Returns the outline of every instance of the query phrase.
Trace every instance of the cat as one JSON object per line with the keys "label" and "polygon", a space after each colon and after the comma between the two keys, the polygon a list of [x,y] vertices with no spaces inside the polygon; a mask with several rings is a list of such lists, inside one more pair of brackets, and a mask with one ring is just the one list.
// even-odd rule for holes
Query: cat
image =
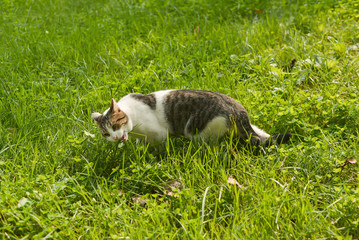
{"label": "cat", "polygon": [[112,98],[110,107],[103,114],[96,112],[92,113],[92,118],[97,124],[103,137],[110,141],[119,141],[126,142],[129,138],[129,133],[134,137],[138,139],[144,139],[150,143],[165,141],[168,135],[181,136],[185,136],[191,139],[196,139],[198,138],[209,141],[217,140],[233,131],[236,136],[250,141],[251,145],[256,145],[269,146],[275,144],[279,144],[287,142],[292,136],[290,133],[280,134],[272,136],[260,129],[256,126],[251,124],[247,112],[243,106],[232,98],[221,93],[211,91],[191,90],[162,90],[145,95],[137,93],[132,93],[125,96],[117,102]]}

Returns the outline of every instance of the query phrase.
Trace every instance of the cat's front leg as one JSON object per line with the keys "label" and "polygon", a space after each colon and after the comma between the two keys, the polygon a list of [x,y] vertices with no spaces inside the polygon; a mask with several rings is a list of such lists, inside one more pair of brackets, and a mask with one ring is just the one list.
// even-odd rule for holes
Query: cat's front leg
{"label": "cat's front leg", "polygon": [[165,142],[167,138],[167,131],[159,131],[157,132],[148,132],[146,135],[146,142],[148,142],[152,144],[154,144],[160,142]]}

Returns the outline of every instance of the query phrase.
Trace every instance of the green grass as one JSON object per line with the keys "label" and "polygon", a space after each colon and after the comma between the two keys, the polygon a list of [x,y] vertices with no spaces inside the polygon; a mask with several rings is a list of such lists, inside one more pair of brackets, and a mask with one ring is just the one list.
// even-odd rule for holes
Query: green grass
{"label": "green grass", "polygon": [[[231,1],[166,1],[162,0],[122,1],[20,1],[2,0],[0,7],[0,233],[1,239],[159,239],[359,239],[359,165],[346,160],[358,159],[359,143],[359,48],[358,1],[309,1]],[[181,138],[168,140],[162,151],[130,141],[120,148],[102,139],[90,116],[93,111],[102,111],[109,107],[111,97],[118,99],[131,92],[148,93],[157,90],[174,88],[197,89],[220,91],[236,99],[247,108],[253,123],[271,133],[290,131],[294,136],[290,144],[258,151],[244,146],[234,147],[230,138],[215,146],[196,144]],[[171,181],[182,184],[170,197],[168,186]],[[292,58],[298,60],[290,74],[281,67],[289,64]],[[227,182],[231,174],[241,187]],[[147,201],[145,207],[133,200],[137,197]]]}

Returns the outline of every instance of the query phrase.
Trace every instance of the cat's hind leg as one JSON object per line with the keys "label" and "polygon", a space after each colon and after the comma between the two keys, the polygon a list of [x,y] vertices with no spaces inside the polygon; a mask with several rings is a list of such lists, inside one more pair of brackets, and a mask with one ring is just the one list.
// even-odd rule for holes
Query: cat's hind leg
{"label": "cat's hind leg", "polygon": [[199,140],[204,140],[204,141],[209,143],[213,143],[217,142],[217,140],[223,137],[229,130],[226,117],[218,116],[208,122],[205,127],[201,131],[194,133],[193,134],[190,130],[189,132],[189,126],[191,123],[191,119],[189,119],[187,123],[184,131],[184,135],[189,138],[196,141]]}
{"label": "cat's hind leg", "polygon": [[225,135],[228,131],[229,129],[228,127],[226,118],[219,116],[217,117],[216,117],[209,122],[208,122],[206,126],[198,135],[200,138],[214,140],[214,141],[220,138]]}
{"label": "cat's hind leg", "polygon": [[[231,116],[230,119],[232,128],[234,128],[236,134],[240,137],[245,140],[249,140],[252,146],[258,146],[262,144],[265,140],[262,136],[255,131],[255,129],[259,130],[256,126],[254,130],[253,127],[250,123],[250,121],[247,113],[242,111],[240,115],[235,117]],[[265,133],[264,130],[263,133]]]}

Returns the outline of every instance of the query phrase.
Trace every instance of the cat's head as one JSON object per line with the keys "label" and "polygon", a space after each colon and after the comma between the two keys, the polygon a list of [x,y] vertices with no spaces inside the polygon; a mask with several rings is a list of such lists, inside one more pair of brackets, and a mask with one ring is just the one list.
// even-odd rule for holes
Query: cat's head
{"label": "cat's head", "polygon": [[112,99],[110,108],[106,110],[103,114],[96,112],[92,113],[92,119],[96,122],[99,127],[101,133],[107,140],[112,141],[116,141],[120,140],[124,142],[124,141],[128,140],[128,134],[132,129],[132,124],[128,117],[120,108],[114,99]]}

